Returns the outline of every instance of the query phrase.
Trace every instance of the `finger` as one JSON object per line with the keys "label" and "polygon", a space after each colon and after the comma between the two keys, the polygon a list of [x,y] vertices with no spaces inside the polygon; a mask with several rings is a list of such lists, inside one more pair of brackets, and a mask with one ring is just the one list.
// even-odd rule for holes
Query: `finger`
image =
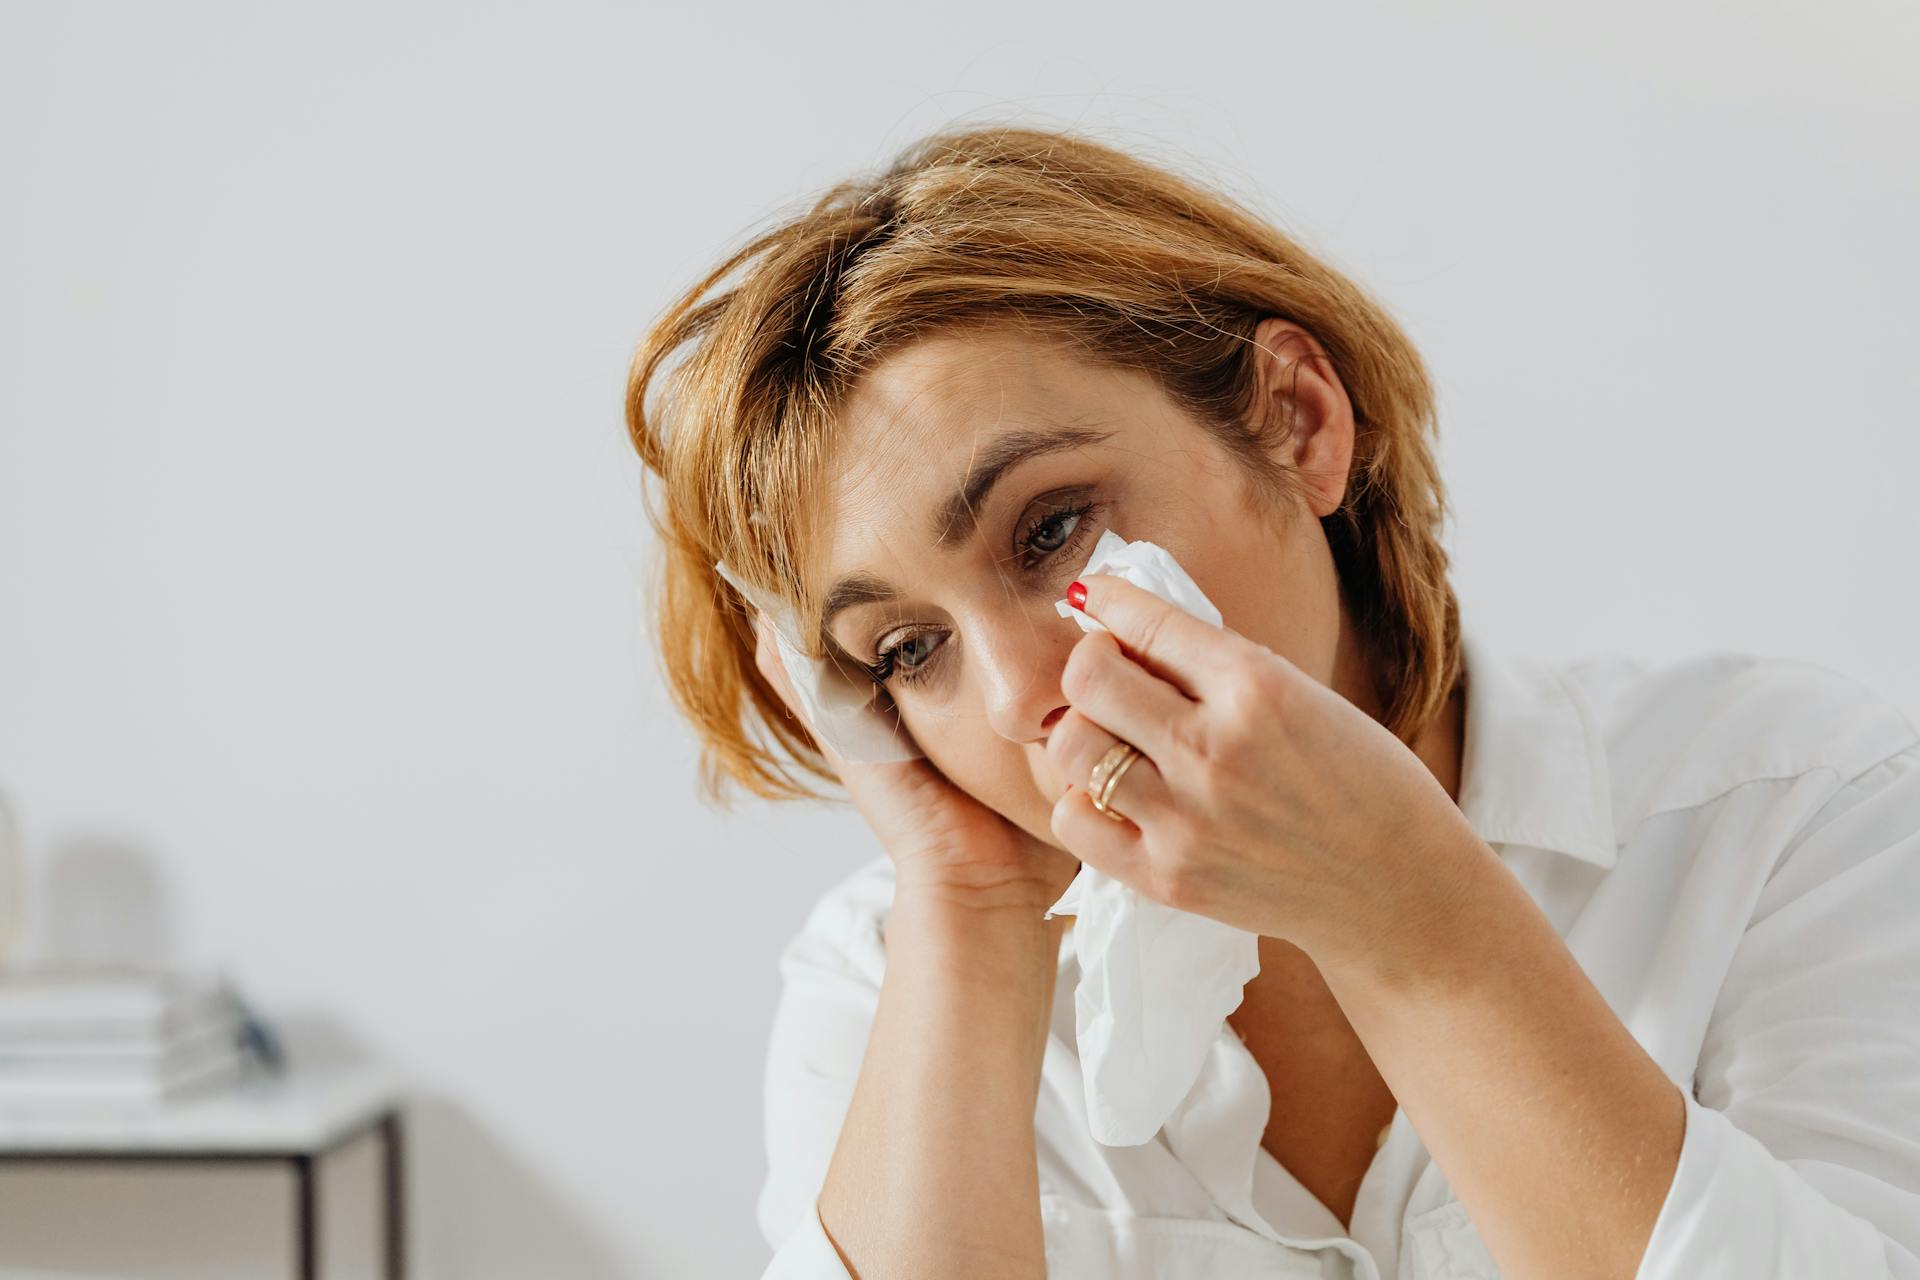
{"label": "finger", "polygon": [[1198,705],[1181,689],[1126,655],[1115,636],[1099,631],[1086,633],[1075,645],[1061,674],[1061,691],[1072,707],[1115,736],[1131,742],[1152,756],[1167,760],[1178,738],[1176,727],[1183,718],[1198,714]]}
{"label": "finger", "polygon": [[[1051,833],[1075,858],[1144,894],[1149,883],[1147,853],[1144,832],[1130,820],[1117,821],[1094,810],[1089,794],[1080,786],[1072,786],[1054,804],[1050,821]],[[1123,787],[1135,771],[1147,762],[1138,760],[1122,781]]]}
{"label": "finger", "polygon": [[1208,691],[1218,687],[1216,678],[1226,665],[1225,660],[1237,643],[1246,643],[1237,634],[1201,619],[1125,579],[1109,573],[1093,573],[1079,580],[1086,591],[1083,611],[1111,631],[1130,656],[1195,700],[1204,700]]}
{"label": "finger", "polygon": [[[1054,727],[1045,745],[1057,777],[1084,790],[1090,790],[1092,772],[1095,766],[1121,739],[1074,708],[1069,710]],[[1169,812],[1174,802],[1171,787],[1147,751],[1128,766],[1109,797],[1111,804],[1139,828],[1154,829],[1158,817]]]}

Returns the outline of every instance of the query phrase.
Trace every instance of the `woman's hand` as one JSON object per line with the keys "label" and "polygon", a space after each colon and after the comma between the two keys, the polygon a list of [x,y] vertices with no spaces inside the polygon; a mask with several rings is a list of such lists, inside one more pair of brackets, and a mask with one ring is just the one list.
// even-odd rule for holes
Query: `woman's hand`
{"label": "woman's hand", "polygon": [[[1079,869],[1077,859],[1041,841],[960,789],[925,758],[889,763],[849,762],[816,735],[820,749],[896,865],[896,887],[923,892],[969,906],[1030,908],[1040,913],[1059,899]],[[779,692],[792,714],[806,723],[801,702],[787,676],[765,614],[756,611],[756,665]]]}
{"label": "woman's hand", "polygon": [[1486,848],[1428,766],[1382,724],[1275,652],[1231,630],[1214,627],[1114,574],[1091,574],[1085,580],[1085,611],[1110,629],[1084,634],[1065,664],[1061,689],[1072,707],[1052,731],[1046,747],[1061,778],[1082,780],[1118,738],[1145,753],[1124,773],[1109,801],[1128,821],[1117,822],[1095,810],[1081,780],[1055,803],[1051,830],[1077,857],[1159,902],[1296,944],[1319,961],[1368,956],[1382,940],[1401,940],[1443,921],[1471,886],[1475,860]]}

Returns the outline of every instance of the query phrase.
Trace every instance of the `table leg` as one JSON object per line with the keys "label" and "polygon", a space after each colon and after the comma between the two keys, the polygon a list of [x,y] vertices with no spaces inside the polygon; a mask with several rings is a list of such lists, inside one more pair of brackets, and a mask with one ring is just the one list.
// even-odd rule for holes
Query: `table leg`
{"label": "table leg", "polygon": [[315,1162],[310,1155],[298,1155],[293,1158],[296,1188],[296,1272],[299,1280],[318,1280],[317,1193]]}
{"label": "table leg", "polygon": [[405,1280],[404,1151],[400,1112],[397,1106],[386,1113],[380,1124],[383,1140],[385,1190],[386,1194],[384,1232],[386,1248],[385,1272],[386,1280]]}

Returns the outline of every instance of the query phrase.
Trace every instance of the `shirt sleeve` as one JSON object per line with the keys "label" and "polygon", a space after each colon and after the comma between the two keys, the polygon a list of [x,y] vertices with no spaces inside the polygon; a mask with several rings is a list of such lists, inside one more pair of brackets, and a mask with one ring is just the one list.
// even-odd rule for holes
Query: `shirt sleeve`
{"label": "shirt sleeve", "polygon": [[769,1265],[762,1275],[762,1280],[853,1280],[825,1231],[815,1207],[810,1203],[798,1228],[792,1231],[777,1248]]}
{"label": "shirt sleeve", "polygon": [[817,1198],[851,1100],[878,1002],[881,949],[876,938],[863,938],[860,921],[823,903],[780,954],[782,987],[770,1034],[764,1091],[767,1174],[757,1201],[757,1219],[763,1237],[775,1252],[762,1280],[853,1280],[818,1216]]}
{"label": "shirt sleeve", "polygon": [[1920,745],[1911,745],[1846,783],[1799,832],[1771,872],[1732,960],[1703,1043],[1677,1168],[1636,1277],[1646,1280],[1920,1280],[1920,925]]}

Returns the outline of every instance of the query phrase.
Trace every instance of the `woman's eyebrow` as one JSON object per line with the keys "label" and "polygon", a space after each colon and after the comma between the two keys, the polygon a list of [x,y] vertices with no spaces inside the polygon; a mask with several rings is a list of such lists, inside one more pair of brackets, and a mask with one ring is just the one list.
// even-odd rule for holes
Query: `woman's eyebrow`
{"label": "woman's eyebrow", "polygon": [[835,644],[831,635],[831,622],[840,611],[860,604],[881,603],[898,598],[901,593],[882,579],[864,571],[859,571],[841,578],[832,588],[825,599],[820,627],[821,648],[829,649]]}
{"label": "woman's eyebrow", "polygon": [[1017,465],[1038,456],[1094,445],[1111,437],[1113,430],[1071,425],[1040,429],[1014,429],[1001,434],[976,454],[962,483],[936,514],[931,525],[935,545],[944,549],[963,541],[972,528],[974,513],[984,506],[995,485]]}

